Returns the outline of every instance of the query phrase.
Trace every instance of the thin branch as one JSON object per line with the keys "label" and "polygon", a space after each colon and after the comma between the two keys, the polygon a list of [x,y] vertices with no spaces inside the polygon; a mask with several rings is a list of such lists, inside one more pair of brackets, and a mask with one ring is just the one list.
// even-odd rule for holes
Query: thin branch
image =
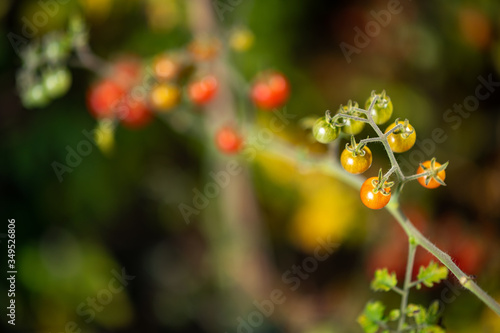
{"label": "thin branch", "polygon": [[417,246],[409,235],[409,244],[408,255],[404,285],[402,298],[400,308],[400,318],[398,324],[398,331],[402,329],[405,321],[406,315],[405,311],[408,303],[408,298],[411,287],[411,281],[412,275],[415,256]]}

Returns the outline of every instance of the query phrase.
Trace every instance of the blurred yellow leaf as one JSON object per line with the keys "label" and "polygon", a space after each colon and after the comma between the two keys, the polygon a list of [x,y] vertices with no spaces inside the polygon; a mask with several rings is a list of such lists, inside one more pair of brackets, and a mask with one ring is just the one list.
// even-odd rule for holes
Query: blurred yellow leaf
{"label": "blurred yellow leaf", "polygon": [[113,151],[115,142],[114,137],[114,126],[110,120],[100,120],[94,132],[94,139],[99,149],[106,155],[110,155]]}
{"label": "blurred yellow leaf", "polygon": [[164,32],[169,31],[175,27],[181,22],[182,16],[182,10],[180,2],[177,0],[147,0],[146,5],[146,14],[148,23],[152,30]]}
{"label": "blurred yellow leaf", "polygon": [[246,51],[252,47],[255,39],[254,35],[249,29],[245,28],[236,28],[231,32],[230,36],[229,41],[231,48],[238,52],[242,52]]}
{"label": "blurred yellow leaf", "polygon": [[332,241],[342,242],[354,228],[359,215],[356,210],[357,206],[357,196],[351,195],[353,192],[343,184],[332,178],[319,173],[313,173],[300,178],[299,186],[303,199],[303,203],[299,206],[293,219],[290,231],[293,242],[306,252],[313,252],[317,246],[319,239],[324,239],[331,237]]}
{"label": "blurred yellow leaf", "polygon": [[87,17],[91,19],[102,20],[106,19],[109,15],[111,11],[113,4],[114,0],[79,0],[80,3]]}
{"label": "blurred yellow leaf", "polygon": [[[485,307],[482,318],[481,322],[481,326],[482,332],[500,332],[500,316],[499,316],[489,308]],[[499,301],[500,303],[500,295],[497,295],[496,299],[498,303]]]}

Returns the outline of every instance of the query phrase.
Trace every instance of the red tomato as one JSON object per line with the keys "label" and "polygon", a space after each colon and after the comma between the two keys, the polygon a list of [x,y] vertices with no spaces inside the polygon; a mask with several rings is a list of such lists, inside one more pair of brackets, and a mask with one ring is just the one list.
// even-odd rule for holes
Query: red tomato
{"label": "red tomato", "polygon": [[132,56],[126,56],[115,61],[112,68],[109,78],[118,84],[123,88],[127,90],[131,89],[134,85],[139,84],[142,77],[143,72],[143,68],[142,64],[139,59]]}
{"label": "red tomato", "polygon": [[287,100],[289,96],[290,90],[289,84],[286,78],[283,74],[276,72],[270,72],[262,75],[255,81],[251,89],[251,98],[256,106],[264,110],[270,110],[282,106]]}
{"label": "red tomato", "polygon": [[233,128],[229,126],[225,126],[218,130],[216,134],[215,141],[216,139],[216,144],[219,150],[224,153],[231,154],[239,152],[242,148],[243,140],[237,131]]}
{"label": "red tomato", "polygon": [[360,196],[362,201],[365,206],[371,209],[380,209],[384,207],[389,203],[391,196],[391,189],[389,188],[382,190],[382,189],[376,192],[372,191],[377,187],[375,186],[378,181],[378,177],[371,177],[366,179],[362,186],[360,190]]}
{"label": "red tomato", "polygon": [[149,123],[152,119],[152,114],[147,105],[144,101],[140,100],[135,100],[129,96],[122,102],[118,105],[116,113],[118,118],[125,127],[132,128],[138,128],[143,127]]}
{"label": "red tomato", "polygon": [[188,46],[188,50],[195,59],[199,61],[204,61],[211,60],[217,56],[221,47],[221,42],[217,38],[209,36],[203,36],[197,38],[191,42]]}
{"label": "red tomato", "polygon": [[114,117],[114,111],[119,102],[124,96],[125,92],[119,85],[112,81],[107,79],[103,79],[90,88],[87,94],[87,106],[91,114],[97,119],[104,118],[110,118]]}
{"label": "red tomato", "polygon": [[191,101],[196,104],[202,105],[207,103],[213,98],[217,91],[218,85],[217,79],[214,76],[210,75],[196,81],[191,82],[188,87],[188,94]]}

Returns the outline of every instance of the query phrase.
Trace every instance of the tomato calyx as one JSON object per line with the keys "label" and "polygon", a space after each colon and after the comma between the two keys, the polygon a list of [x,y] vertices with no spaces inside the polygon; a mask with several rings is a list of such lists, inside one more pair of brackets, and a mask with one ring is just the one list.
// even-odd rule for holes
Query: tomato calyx
{"label": "tomato calyx", "polygon": [[405,119],[404,121],[400,121],[398,117],[394,123],[396,124],[395,125],[391,130],[386,133],[386,136],[389,136],[390,134],[401,135],[402,138],[406,139],[415,132],[415,129],[409,124],[409,120]]}
{"label": "tomato calyx", "polygon": [[439,184],[443,186],[447,186],[443,179],[439,176],[439,173],[445,170],[450,162],[447,162],[439,166],[436,166],[436,158],[432,158],[430,162],[430,166],[428,167],[427,167],[422,163],[419,164],[421,169],[425,172],[419,174],[419,175],[423,175],[425,184],[427,187],[431,181],[434,180]]}
{"label": "tomato calyx", "polygon": [[387,182],[387,177],[383,175],[382,169],[380,169],[379,172],[378,177],[374,177],[372,181],[373,188],[372,192],[376,194],[376,193],[381,192],[384,196],[388,196],[391,195],[391,188],[394,184],[394,182],[393,181]]}
{"label": "tomato calyx", "polygon": [[365,106],[367,111],[367,115],[378,125],[384,124],[386,122],[391,118],[393,111],[393,105],[391,100],[389,96],[387,96],[384,89],[379,95],[374,91],[371,92],[371,96],[366,100]]}
{"label": "tomato calyx", "polygon": [[374,89],[371,93],[371,96],[374,100],[376,97],[375,106],[376,106],[380,108],[387,108],[391,100],[387,95],[385,90],[381,90],[383,91],[379,94],[378,95]]}
{"label": "tomato calyx", "polygon": [[351,153],[353,157],[361,156],[365,156],[366,152],[365,149],[366,143],[357,143],[355,139],[354,135],[351,135],[351,140],[350,145],[348,142],[346,145],[345,149]]}
{"label": "tomato calyx", "polygon": [[[349,100],[346,105],[340,105],[335,118],[335,122],[337,126],[342,127],[346,126],[347,127],[351,127],[356,126],[361,128],[364,127],[364,122],[347,117],[343,117],[343,115],[347,115],[360,118],[365,118],[364,114],[354,110],[360,106],[356,101]],[[356,132],[352,134],[357,134]]]}

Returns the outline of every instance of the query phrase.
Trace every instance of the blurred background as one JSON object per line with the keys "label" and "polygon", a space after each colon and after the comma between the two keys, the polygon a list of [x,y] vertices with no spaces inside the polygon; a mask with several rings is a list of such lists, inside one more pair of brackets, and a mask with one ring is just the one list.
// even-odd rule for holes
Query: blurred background
{"label": "blurred background", "polygon": [[[5,0],[0,5],[0,125],[0,163],[3,269],[7,263],[7,218],[16,220],[16,327],[8,325],[5,315],[1,321],[1,331],[42,332],[162,332],[362,332],[356,320],[368,300],[381,299],[390,308],[400,307],[398,294],[372,292],[368,286],[376,268],[387,267],[402,277],[406,264],[407,238],[387,211],[368,211],[359,201],[358,190],[331,176],[298,168],[294,163],[258,148],[255,156],[226,157],[216,152],[213,141],[196,139],[201,123],[184,132],[182,112],[204,117],[184,104],[172,112],[170,121],[158,117],[143,129],[117,128],[113,155],[105,155],[96,148],[59,181],[52,167],[54,161],[64,163],[70,146],[73,150],[97,124],[86,108],[86,91],[100,74],[71,66],[73,80],[70,92],[43,108],[25,109],[16,90],[15,76],[22,63],[8,37],[11,32],[32,42],[52,30],[64,30],[72,13],[81,12],[90,29],[90,46],[97,55],[110,61],[122,55],[135,55],[147,60],[166,50],[182,48],[191,41],[198,22],[211,17],[224,44],[235,27],[247,27],[255,38],[247,52],[231,52],[220,61],[249,82],[261,71],[272,68],[283,72],[291,84],[291,94],[285,112],[294,116],[276,136],[315,153],[327,153],[298,126],[301,117],[322,115],[326,109],[334,111],[351,98],[363,106],[372,91],[385,89],[394,104],[394,117],[409,118],[417,132],[417,147],[398,156],[406,175],[415,171],[420,161],[436,156],[439,162],[451,161],[447,171],[447,187],[427,191],[416,182],[406,186],[401,196],[402,208],[419,229],[454,258],[456,263],[496,299],[500,299],[500,93],[500,23],[500,4],[496,1],[330,1],[76,0],[19,1]],[[447,283],[413,292],[409,300],[426,305],[438,298],[444,307],[442,325],[450,332],[500,332],[500,319],[450,277]],[[185,220],[178,206],[183,203],[193,207],[194,189],[202,190],[212,179],[210,173],[223,169],[232,160],[245,167],[208,205]],[[379,168],[390,166],[383,149],[374,145],[374,164],[365,176],[375,176]],[[273,114],[258,112],[248,122],[268,127]],[[230,106],[238,114],[245,96],[236,95]],[[416,265],[425,264],[432,258],[419,248]],[[488,96],[473,105],[479,84]],[[27,21],[37,23],[33,36],[25,36]],[[5,300],[8,286],[2,278],[0,293]],[[205,2],[205,11],[195,11],[197,2]],[[51,18],[41,25],[40,12]],[[437,128],[441,140],[432,139]]]}

